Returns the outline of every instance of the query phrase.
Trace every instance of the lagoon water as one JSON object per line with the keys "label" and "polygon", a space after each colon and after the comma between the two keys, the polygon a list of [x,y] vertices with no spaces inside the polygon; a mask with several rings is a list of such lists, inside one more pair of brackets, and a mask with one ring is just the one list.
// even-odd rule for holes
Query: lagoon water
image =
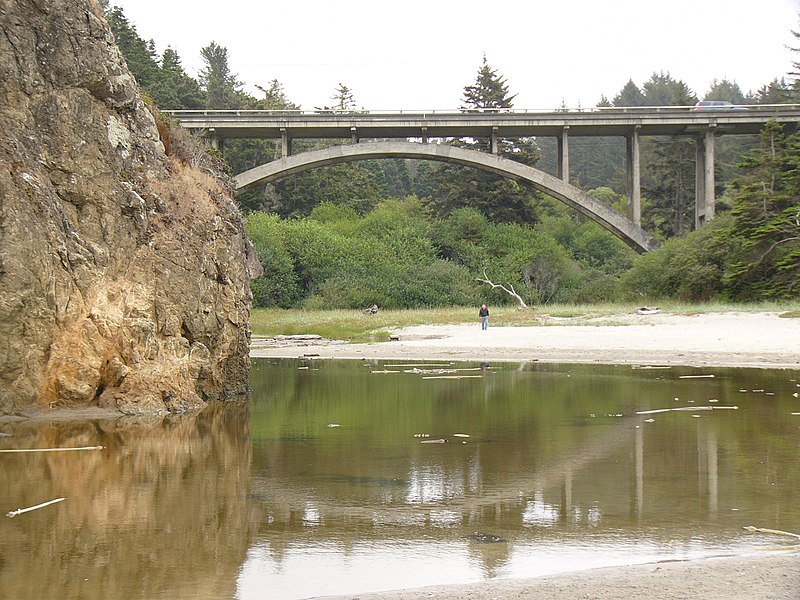
{"label": "lagoon water", "polygon": [[800,532],[800,424],[797,371],[539,364],[417,363],[374,361],[256,360],[253,367],[251,403],[211,407],[199,414],[157,419],[112,419],[0,424],[0,449],[104,445],[103,451],[0,454],[0,509],[3,513],[63,496],[63,502],[0,521],[0,598],[289,599],[546,574],[601,566],[746,553],[789,542],[782,538],[746,532],[745,525]]}

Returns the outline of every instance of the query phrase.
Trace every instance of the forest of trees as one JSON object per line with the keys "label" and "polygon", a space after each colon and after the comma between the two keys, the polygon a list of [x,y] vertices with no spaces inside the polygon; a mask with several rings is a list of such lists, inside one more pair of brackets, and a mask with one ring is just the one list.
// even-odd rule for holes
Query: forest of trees
{"label": "forest of trees", "polygon": [[[256,306],[357,307],[372,305],[407,307],[512,302],[508,296],[476,281],[485,272],[492,279],[514,287],[528,304],[559,302],[629,301],[795,298],[800,265],[800,135],[770,123],[759,136],[719,137],[716,155],[717,219],[694,232],[694,141],[683,137],[649,137],[642,142],[642,226],[664,242],[662,249],[639,256],[602,228],[547,196],[515,181],[465,167],[400,158],[332,166],[288,177],[237,198],[265,272],[253,285]],[[196,79],[187,74],[177,53],[169,47],[159,56],[152,41],[144,41],[119,7],[103,6],[117,42],[140,87],[158,109],[297,109],[277,79],[257,88],[264,97],[250,95],[231,70],[227,49],[213,42],[200,50],[204,66]],[[624,138],[576,138],[570,142],[570,181],[621,212],[625,211]],[[611,100],[600,98],[597,106],[688,106],[701,98],[682,81],[661,71],[639,86],[631,79]],[[733,80],[712,80],[702,99],[725,100],[737,104],[774,104],[800,101],[800,88],[791,74],[745,94]],[[510,84],[484,57],[474,81],[465,84],[460,110],[500,110],[514,107]],[[502,139],[500,155],[552,173],[556,171],[556,140],[549,138]],[[221,158],[234,174],[281,156],[274,140],[230,140]],[[322,110],[359,110],[354,90],[340,83]],[[470,149],[486,149],[490,141],[482,139],[443,140]],[[335,140],[297,141],[296,152],[341,142]]]}

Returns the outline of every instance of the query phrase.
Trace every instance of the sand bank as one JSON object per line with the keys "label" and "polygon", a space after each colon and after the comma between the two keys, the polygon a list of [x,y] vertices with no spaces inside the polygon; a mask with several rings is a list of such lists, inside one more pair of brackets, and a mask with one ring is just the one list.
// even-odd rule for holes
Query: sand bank
{"label": "sand bank", "polygon": [[666,314],[646,315],[630,314],[599,318],[589,322],[572,319],[542,317],[540,327],[491,327],[482,332],[476,318],[476,324],[415,326],[393,331],[400,340],[368,344],[309,345],[288,347],[275,347],[256,340],[251,351],[251,357],[294,357],[310,354],[333,358],[402,359],[572,362],[614,364],[660,364],[677,365],[800,368],[800,318],[780,318],[779,313],[704,313],[692,316]]}

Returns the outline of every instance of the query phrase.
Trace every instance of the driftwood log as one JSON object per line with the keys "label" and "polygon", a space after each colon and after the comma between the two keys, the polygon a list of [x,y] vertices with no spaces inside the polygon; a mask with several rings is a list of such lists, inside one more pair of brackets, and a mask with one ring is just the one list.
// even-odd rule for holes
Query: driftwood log
{"label": "driftwood log", "polygon": [[494,289],[499,288],[514,298],[518,303],[520,308],[525,309],[529,308],[522,298],[514,289],[513,285],[509,284],[508,288],[500,284],[493,283],[488,277],[485,270],[483,272],[484,278],[476,278],[477,281],[490,285]]}

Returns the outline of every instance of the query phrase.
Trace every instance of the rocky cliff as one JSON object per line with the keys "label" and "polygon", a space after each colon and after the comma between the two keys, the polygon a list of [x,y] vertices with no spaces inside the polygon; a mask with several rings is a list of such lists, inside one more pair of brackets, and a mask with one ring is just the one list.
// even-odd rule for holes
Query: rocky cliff
{"label": "rocky cliff", "polygon": [[0,414],[38,406],[103,406],[134,414],[185,410],[242,393],[248,387],[249,280],[259,267],[247,240],[229,187],[203,164],[203,153],[167,152],[152,112],[143,102],[95,0],[0,0]]}

